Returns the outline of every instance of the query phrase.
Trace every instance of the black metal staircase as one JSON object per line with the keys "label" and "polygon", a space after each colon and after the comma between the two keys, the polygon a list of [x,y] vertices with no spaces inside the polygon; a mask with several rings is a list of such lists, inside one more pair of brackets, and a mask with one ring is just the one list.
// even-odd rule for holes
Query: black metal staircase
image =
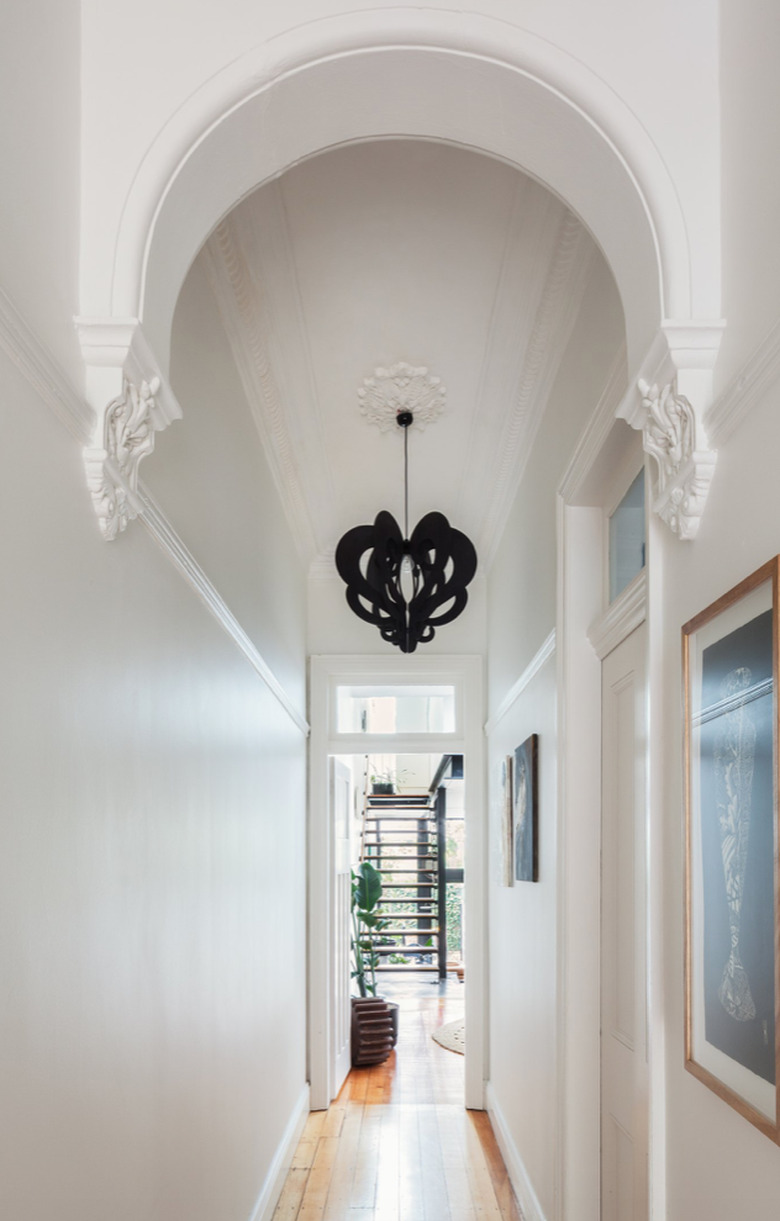
{"label": "black metal staircase", "polygon": [[446,936],[444,858],[444,789],[437,794],[368,794],[365,801],[361,854],[361,859],[370,861],[382,876],[383,890],[379,911],[385,923],[383,928],[373,935],[374,950],[379,959],[377,972],[437,972],[442,979],[446,977]]}

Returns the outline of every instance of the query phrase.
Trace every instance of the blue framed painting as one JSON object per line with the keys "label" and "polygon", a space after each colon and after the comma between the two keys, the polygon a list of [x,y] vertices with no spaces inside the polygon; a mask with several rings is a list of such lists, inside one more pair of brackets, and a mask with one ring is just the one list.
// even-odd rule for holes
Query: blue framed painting
{"label": "blue framed painting", "polygon": [[513,788],[514,862],[514,876],[517,881],[538,882],[538,735],[532,734],[515,750],[512,770]]}

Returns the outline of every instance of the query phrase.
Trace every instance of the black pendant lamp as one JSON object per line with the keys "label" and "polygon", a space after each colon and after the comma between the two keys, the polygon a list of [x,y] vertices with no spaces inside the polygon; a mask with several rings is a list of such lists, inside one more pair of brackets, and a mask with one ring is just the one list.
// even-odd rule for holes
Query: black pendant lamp
{"label": "black pendant lamp", "polygon": [[373,524],[357,526],[343,535],[336,548],[335,559],[337,570],[346,584],[346,600],[355,614],[378,628],[383,639],[407,653],[414,652],[418,644],[432,641],[437,628],[456,619],[466,606],[468,597],[466,588],[475,575],[477,564],[475,548],[466,535],[451,526],[443,513],[432,512],[423,516],[409,537],[408,526],[408,430],[414,418],[411,410],[397,413],[396,422],[404,431],[404,535],[391,513],[380,511]]}

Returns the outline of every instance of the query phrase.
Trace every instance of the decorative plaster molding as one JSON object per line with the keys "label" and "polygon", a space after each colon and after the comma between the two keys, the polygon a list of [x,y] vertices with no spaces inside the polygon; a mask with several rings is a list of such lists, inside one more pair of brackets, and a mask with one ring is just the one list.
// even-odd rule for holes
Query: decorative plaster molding
{"label": "decorative plaster molding", "polygon": [[630,388],[618,412],[632,427],[642,432],[644,449],[654,459],[656,474],[652,491],[652,508],[681,540],[690,540],[696,536],[706,502],[718,454],[709,445],[703,422],[712,395],[712,371],[722,338],[723,323],[664,322],[645,360],[634,389]]}
{"label": "decorative plaster molding", "polygon": [[75,439],[83,444],[89,439],[94,425],[93,414],[84,400],[77,394],[48,348],[40,341],[7,295],[0,288],[0,346],[46,405],[50,408]]}
{"label": "decorative plaster molding", "polygon": [[103,537],[112,541],[142,509],[142,503],[137,494],[139,464],[154,449],[154,427],[152,421],[155,394],[159,388],[159,378],[150,383],[143,381],[139,387],[125,379],[122,395],[110,402],[102,416],[102,445],[85,447],[84,460],[88,486]]}
{"label": "decorative plaster molding", "polygon": [[590,643],[601,661],[647,618],[647,573],[644,569],[638,574],[600,617],[592,624],[587,633]]}
{"label": "decorative plaster molding", "polygon": [[76,325],[87,370],[87,396],[97,414],[92,442],[83,449],[87,483],[103,537],[110,542],[143,510],[143,502],[138,494],[139,467],[142,459],[154,450],[155,433],[165,428],[182,414],[171,388],[165,380],[136,319],[76,319]]}
{"label": "decorative plaster molding", "polygon": [[708,436],[713,444],[721,445],[731,436],[751,410],[758,405],[768,391],[780,378],[780,322],[777,322],[744,364],[736,376],[712,405],[706,415],[706,424]]}
{"label": "decorative plaster molding", "polygon": [[530,662],[502,701],[494,715],[485,724],[484,731],[487,736],[491,735],[517,700],[546,662],[555,653],[556,643],[556,630],[553,629],[543,643]]}
{"label": "decorative plaster molding", "polygon": [[638,385],[646,415],[643,431],[643,448],[655,460],[657,475],[652,508],[682,540],[692,539],[696,535],[704,509],[718,454],[707,448],[706,436],[688,399],[678,392],[676,380],[659,389],[640,379]]}
{"label": "decorative plaster molding", "polygon": [[446,397],[446,389],[439,378],[429,374],[427,367],[413,367],[401,361],[388,368],[376,368],[372,377],[365,378],[358,392],[361,413],[368,423],[375,424],[383,433],[392,430],[399,413],[406,411],[413,413],[414,424],[422,429],[428,424],[433,422],[443,413]]}

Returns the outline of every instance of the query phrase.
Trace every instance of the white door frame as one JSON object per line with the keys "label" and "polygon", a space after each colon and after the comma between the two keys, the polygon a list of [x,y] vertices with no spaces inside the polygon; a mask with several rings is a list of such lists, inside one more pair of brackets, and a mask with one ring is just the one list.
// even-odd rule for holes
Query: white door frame
{"label": "white door frame", "polygon": [[[374,753],[463,753],[466,759],[465,778],[466,813],[464,958],[467,975],[465,994],[466,1020],[469,1036],[465,1068],[465,1105],[473,1110],[484,1108],[486,1004],[487,992],[485,849],[486,832],[483,727],[484,718],[483,659],[478,656],[383,655],[313,656],[310,660],[309,820],[308,887],[309,906],[308,967],[308,1051],[312,1109],[325,1109],[332,1100],[331,1064],[330,995],[332,972],[331,886],[333,866],[328,804],[328,756]],[[405,682],[430,682],[451,683],[456,687],[456,731],[448,734],[380,735],[337,734],[335,719],[335,688],[340,684],[380,685]]]}
{"label": "white door frame", "polygon": [[558,578],[557,639],[559,717],[558,900],[558,1118],[555,1218],[559,1221],[598,1221],[600,1205],[600,972],[598,940],[592,933],[600,927],[601,760],[601,694],[601,657],[645,617],[647,622],[648,723],[647,794],[647,970],[649,1085],[649,1204],[651,1221],[662,1221],[666,1214],[665,1097],[663,1006],[663,819],[659,804],[663,786],[661,749],[654,737],[653,710],[662,707],[662,574],[654,557],[663,554],[656,535],[665,527],[653,513],[646,513],[647,555],[646,574],[605,612],[604,578],[605,564],[604,500],[619,465],[625,474],[632,461],[631,448],[640,442],[615,415],[625,385],[618,359],[598,407],[582,435],[558,489]]}

